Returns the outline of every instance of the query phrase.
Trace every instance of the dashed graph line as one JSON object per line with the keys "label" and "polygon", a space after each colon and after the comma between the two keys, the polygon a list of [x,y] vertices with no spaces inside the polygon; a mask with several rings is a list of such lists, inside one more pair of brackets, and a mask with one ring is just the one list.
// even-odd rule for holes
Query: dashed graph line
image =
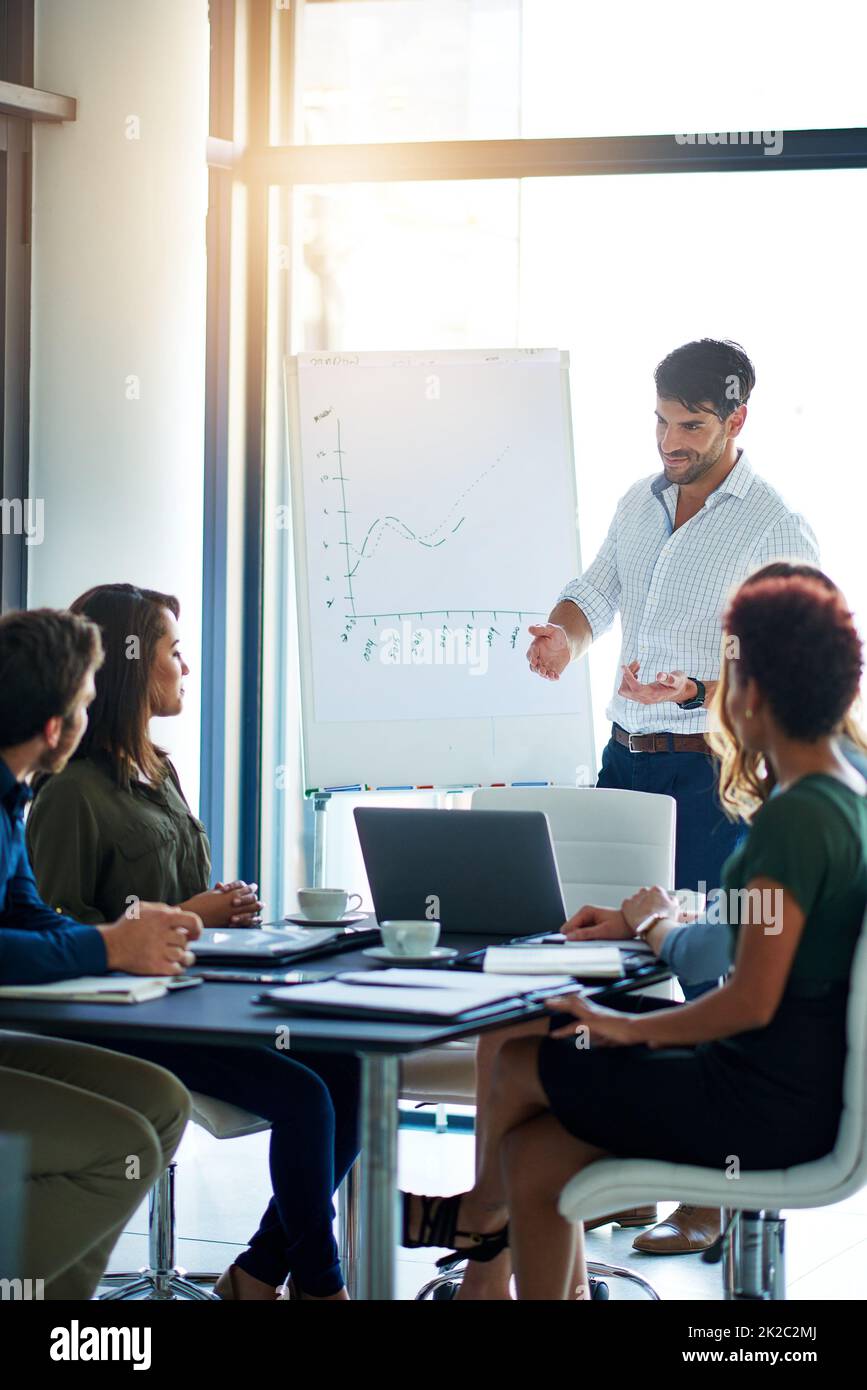
{"label": "dashed graph line", "polygon": [[441,615],[448,618],[460,615],[469,615],[474,618],[479,615],[490,614],[493,618],[514,616],[520,619],[545,615],[541,610],[517,610],[482,608],[444,608],[435,610],[405,609],[379,613],[363,613],[354,615],[359,619],[406,618],[421,618]]}
{"label": "dashed graph line", "polygon": [[[350,574],[355,573],[361,560],[372,558],[376,553],[387,530],[391,530],[403,539],[415,542],[428,548],[435,548],[444,543],[447,537],[431,542],[430,537],[436,536],[445,526],[466,497],[499,465],[508,449],[508,444],[492,463],[485,469],[461,492],[440,522],[425,533],[416,533],[400,518],[392,515],[376,519],[369,527],[360,548],[349,546],[359,558]],[[377,526],[381,528],[369,552],[367,547]],[[452,530],[451,534],[455,533],[466,518],[462,516]]]}
{"label": "dashed graph line", "polygon": [[[489,466],[482,471],[459,495],[439,523],[425,533],[415,533],[401,518],[391,515],[376,519],[369,528],[360,550],[351,544],[349,537],[349,522],[350,510],[346,503],[346,484],[349,480],[344,473],[341,422],[339,416],[336,420],[337,447],[334,451],[338,460],[338,471],[333,480],[340,483],[341,503],[338,513],[342,518],[343,540],[338,543],[345,548],[347,567],[345,575],[349,592],[343,596],[351,609],[347,616],[353,626],[359,618],[376,619],[388,617],[401,617],[413,610],[404,610],[400,613],[362,614],[357,613],[352,581],[363,559],[370,559],[375,555],[387,530],[391,530],[402,539],[411,541],[429,548],[437,548],[449,538],[444,536],[434,541],[429,540],[443,529],[466,497],[498,466],[509,449],[508,444]],[[425,615],[444,614],[448,617],[459,614],[493,613],[496,620],[497,611],[490,609],[441,609],[428,611]],[[520,617],[537,615],[516,610],[497,610],[505,615],[512,615]],[[458,531],[467,518],[462,515],[451,529],[452,536]],[[377,526],[381,528],[369,552],[366,548]],[[351,549],[359,557],[349,569],[349,553]],[[331,407],[315,418],[316,423],[331,413]]]}

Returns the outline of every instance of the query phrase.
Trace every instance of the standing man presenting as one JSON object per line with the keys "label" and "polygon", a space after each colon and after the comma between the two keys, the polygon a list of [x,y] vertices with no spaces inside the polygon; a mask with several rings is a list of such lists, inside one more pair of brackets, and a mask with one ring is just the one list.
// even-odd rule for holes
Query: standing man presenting
{"label": "standing man presenting", "polygon": [[[604,543],[590,567],[563,589],[546,625],[530,626],[529,666],[542,677],[557,680],[621,614],[622,648],[614,694],[606,712],[613,722],[611,737],[604,750],[597,786],[672,795],[677,805],[675,888],[710,891],[720,884],[720,868],[739,840],[741,829],[726,818],[716,796],[714,767],[705,739],[707,709],[720,672],[721,616],[729,591],[753,570],[773,560],[818,561],[818,549],[812,530],[752,468],[738,443],[756,376],[744,349],[733,342],[704,339],[676,348],[656,367],[656,441],[664,472],[637,481],[620,500]],[[665,1253],[705,1248],[718,1234],[718,1215],[680,1207],[665,1233],[658,1227],[635,1243]],[[716,981],[685,989],[688,998],[701,993]]]}

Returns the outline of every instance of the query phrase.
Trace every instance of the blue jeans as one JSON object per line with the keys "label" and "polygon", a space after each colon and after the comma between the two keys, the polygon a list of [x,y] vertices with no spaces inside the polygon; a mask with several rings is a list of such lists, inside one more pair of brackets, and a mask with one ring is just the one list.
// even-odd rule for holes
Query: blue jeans
{"label": "blue jeans", "polygon": [[[718,800],[714,759],[703,752],[633,753],[611,738],[603,751],[597,786],[666,794],[676,801],[675,888],[682,889],[710,892],[721,886],[721,867],[745,836],[745,826],[727,819]],[[697,997],[716,985],[716,980],[697,985],[681,983],[687,999]]]}
{"label": "blue jeans", "polygon": [[307,1052],[290,1055],[267,1046],[240,1048],[103,1040],[99,1044],[152,1061],[174,1073],[187,1087],[247,1109],[271,1121],[269,1166],[273,1195],[248,1246],[235,1262],[251,1275],[275,1287],[291,1273],[302,1291],[319,1298],[339,1291],[343,1283],[333,1231],[334,1211],[331,1198],[358,1155],[359,1064],[357,1058],[343,1054]]}

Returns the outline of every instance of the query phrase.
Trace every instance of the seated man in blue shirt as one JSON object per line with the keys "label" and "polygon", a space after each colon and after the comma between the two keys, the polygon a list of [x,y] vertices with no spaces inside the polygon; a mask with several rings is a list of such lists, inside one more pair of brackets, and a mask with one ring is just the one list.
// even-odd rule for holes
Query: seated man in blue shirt
{"label": "seated man in blue shirt", "polygon": [[[18,1269],[0,1269],[0,1278],[43,1280],[45,1299],[92,1298],[119,1233],[175,1151],[190,1113],[190,1094],[169,1072],[148,1062],[75,1042],[0,1030],[0,1129],[27,1137],[29,1148],[23,1246]],[[201,924],[195,914],[158,904],[136,904],[136,916],[98,927],[84,926],[51,910],[39,897],[24,845],[24,810],[30,795],[27,779],[36,771],[60,771],[75,749],[87,724],[87,708],[94,695],[94,673],[103,659],[99,628],[74,614],[40,610],[7,614],[0,619],[0,984],[47,982],[117,970],[152,975],[178,974],[193,960],[188,944],[200,934]]]}
{"label": "seated man in blue shirt", "polygon": [[101,927],[84,926],[53,911],[40,899],[25,848],[23,812],[31,794],[26,780],[37,771],[60,772],[76,749],[87,723],[87,709],[95,694],[94,673],[103,660],[98,628],[74,615],[44,611],[10,614],[0,619],[0,984],[46,982],[114,969],[147,975],[180,973],[192,960],[188,941],[200,934],[201,925],[196,915],[160,904],[137,903],[135,915]]}

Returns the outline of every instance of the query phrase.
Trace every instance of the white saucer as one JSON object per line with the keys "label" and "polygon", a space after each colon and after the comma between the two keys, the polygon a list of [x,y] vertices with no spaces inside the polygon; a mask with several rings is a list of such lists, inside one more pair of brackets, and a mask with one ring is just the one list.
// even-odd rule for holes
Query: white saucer
{"label": "white saucer", "polygon": [[356,924],[366,919],[369,914],[362,912],[353,912],[336,919],[313,919],[305,917],[300,914],[294,915],[287,915],[283,920],[296,926],[316,928],[330,927],[334,928]]}
{"label": "white saucer", "polygon": [[363,955],[396,965],[415,966],[440,962],[451,959],[458,955],[457,948],[437,947],[430,953],[422,956],[396,955],[382,946],[368,948],[363,951]]}

